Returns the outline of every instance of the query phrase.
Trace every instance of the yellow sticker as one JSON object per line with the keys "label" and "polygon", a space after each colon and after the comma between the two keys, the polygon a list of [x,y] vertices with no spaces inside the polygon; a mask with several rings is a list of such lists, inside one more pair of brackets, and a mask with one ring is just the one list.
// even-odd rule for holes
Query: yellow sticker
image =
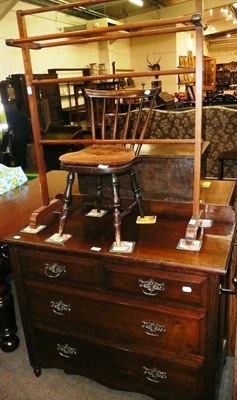
{"label": "yellow sticker", "polygon": [[152,224],[156,223],[156,216],[146,216],[142,217],[138,216],[136,222],[138,224]]}
{"label": "yellow sticker", "polygon": [[201,181],[201,188],[209,188],[211,184],[211,182],[209,181]]}

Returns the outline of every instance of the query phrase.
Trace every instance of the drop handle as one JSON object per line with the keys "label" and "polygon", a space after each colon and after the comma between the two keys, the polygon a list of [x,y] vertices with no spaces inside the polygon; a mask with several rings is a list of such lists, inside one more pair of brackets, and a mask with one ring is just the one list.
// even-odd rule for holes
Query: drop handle
{"label": "drop handle", "polygon": [[55,314],[60,315],[62,316],[66,314],[66,313],[71,311],[71,307],[70,304],[66,304],[62,302],[62,300],[58,301],[51,301],[50,304],[51,309]]}
{"label": "drop handle", "polygon": [[155,368],[148,368],[145,366],[143,366],[143,372],[147,379],[147,380],[155,383],[159,383],[167,379],[167,374],[165,371],[161,371],[154,367]]}
{"label": "drop handle", "polygon": [[223,288],[220,284],[220,293],[231,295],[233,295],[237,294],[237,277],[236,275],[232,280],[233,285],[236,287],[236,289],[229,289]]}
{"label": "drop handle", "polygon": [[0,247],[0,249],[2,257],[9,260],[10,258],[8,252],[8,245],[6,244],[2,244]]}
{"label": "drop handle", "polygon": [[233,261],[235,266],[235,270],[234,277],[232,279],[232,284],[234,285],[235,289],[231,289],[223,288],[221,284],[219,290],[221,294],[233,295],[237,294],[237,262],[236,251],[237,243],[234,243],[233,246]]}
{"label": "drop handle", "polygon": [[45,263],[45,275],[49,278],[54,279],[60,276],[61,274],[66,273],[66,267],[58,264],[59,263],[53,262],[55,263]]}
{"label": "drop handle", "polygon": [[156,296],[161,292],[165,291],[165,283],[161,283],[157,282],[152,279],[147,280],[145,281],[141,279],[139,279],[138,284],[139,288],[141,288],[143,294],[147,295],[148,296]]}
{"label": "drop handle", "polygon": [[76,356],[77,352],[76,348],[70,347],[68,344],[62,345],[58,343],[57,345],[57,349],[58,353],[61,357],[68,358],[72,358],[70,357]]}
{"label": "drop handle", "polygon": [[146,322],[147,321],[142,321],[141,324],[142,329],[144,329],[146,334],[152,336],[158,336],[162,333],[165,333],[166,331],[166,326],[158,324],[158,323],[152,321]]}

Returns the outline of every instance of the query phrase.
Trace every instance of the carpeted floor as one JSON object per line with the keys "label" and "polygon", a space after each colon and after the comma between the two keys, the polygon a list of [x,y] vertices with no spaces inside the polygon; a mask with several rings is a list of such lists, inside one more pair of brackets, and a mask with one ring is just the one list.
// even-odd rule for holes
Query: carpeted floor
{"label": "carpeted floor", "polygon": [[[150,398],[144,395],[133,393],[123,392],[112,390],[84,377],[72,375],[67,375],[62,371],[55,369],[43,369],[40,377],[36,378],[30,365],[28,359],[24,339],[16,298],[14,291],[14,284],[12,286],[15,302],[18,329],[18,333],[20,340],[20,345],[17,350],[11,353],[6,353],[0,352],[0,400],[149,400]],[[225,366],[220,393],[218,400],[232,400],[231,388],[233,379],[233,358],[228,358]]]}

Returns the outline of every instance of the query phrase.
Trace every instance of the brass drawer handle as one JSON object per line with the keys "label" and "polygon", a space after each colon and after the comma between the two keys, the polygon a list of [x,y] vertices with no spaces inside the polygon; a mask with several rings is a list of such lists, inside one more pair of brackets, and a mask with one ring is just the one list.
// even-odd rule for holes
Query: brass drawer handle
{"label": "brass drawer handle", "polygon": [[66,304],[64,304],[61,300],[57,302],[53,301],[50,302],[50,305],[53,312],[59,315],[64,315],[66,311],[67,312],[70,312],[71,310],[71,306]]}
{"label": "brass drawer handle", "polygon": [[234,243],[233,245],[233,249],[232,256],[231,265],[234,265],[235,267],[234,277],[232,279],[232,283],[234,287],[234,289],[223,288],[221,284],[219,289],[220,293],[231,295],[236,295],[237,293],[237,249],[237,243]]}
{"label": "brass drawer handle", "polygon": [[167,332],[166,331],[166,326],[164,325],[159,325],[158,323],[152,322],[148,322],[142,321],[141,324],[142,328],[145,329],[145,333],[148,335],[153,336],[159,336],[159,334]]}
{"label": "brass drawer handle", "polygon": [[76,348],[71,347],[67,344],[63,345],[59,344],[57,344],[57,350],[59,353],[59,355],[65,358],[69,358],[76,355],[77,353]]}
{"label": "brass drawer handle", "polygon": [[0,248],[0,252],[2,257],[7,259],[9,260],[10,258],[8,252],[8,244],[1,244]]}
{"label": "brass drawer handle", "polygon": [[49,264],[51,263],[46,263],[45,266],[45,275],[50,278],[56,278],[60,276],[60,274],[65,273],[66,271],[66,267],[64,266],[62,266],[55,262],[56,263]]}
{"label": "brass drawer handle", "polygon": [[160,293],[159,292],[165,291],[165,283],[159,283],[155,281],[152,279],[145,281],[144,281],[141,279],[139,279],[139,287],[141,287],[144,294],[150,296],[156,296]]}
{"label": "brass drawer handle", "polygon": [[156,383],[160,383],[161,378],[163,380],[167,379],[167,373],[165,372],[160,371],[155,368],[155,367],[151,369],[147,368],[148,367],[143,366],[143,372],[147,379],[148,380]]}

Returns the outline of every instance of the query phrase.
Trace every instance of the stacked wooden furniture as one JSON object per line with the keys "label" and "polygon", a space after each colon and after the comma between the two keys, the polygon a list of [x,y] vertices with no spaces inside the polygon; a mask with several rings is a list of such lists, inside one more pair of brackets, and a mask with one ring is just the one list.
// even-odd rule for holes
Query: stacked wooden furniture
{"label": "stacked wooden furniture", "polygon": [[[82,374],[114,388],[144,393],[160,400],[216,400],[224,361],[226,354],[233,355],[234,345],[235,307],[228,304],[228,297],[221,292],[226,288],[232,290],[231,281],[235,267],[234,249],[235,233],[235,217],[233,209],[228,203],[224,205],[200,204],[200,181],[202,142],[201,133],[202,107],[202,71],[203,67],[202,44],[201,1],[196,0],[196,12],[194,16],[101,28],[29,38],[26,33],[25,16],[52,10],[56,11],[94,3],[90,0],[70,4],[18,12],[20,39],[7,40],[8,45],[22,47],[27,84],[33,90],[29,97],[43,205],[31,215],[30,227],[35,228],[50,215],[46,228],[34,235],[22,231],[5,239],[9,244],[20,308],[30,361],[36,375],[40,374],[42,368],[62,368],[65,372]],[[132,254],[110,253],[111,239],[113,235],[109,212],[101,219],[88,218],[76,209],[68,220],[66,231],[72,237],[62,245],[47,241],[57,231],[59,217],[53,211],[60,206],[60,199],[50,199],[42,150],[45,142],[41,138],[35,98],[35,88],[39,83],[33,79],[29,49],[42,49],[55,45],[54,39],[58,39],[57,45],[77,44],[99,40],[119,39],[192,30],[196,31],[196,68],[189,68],[159,71],[159,75],[196,73],[195,139],[146,139],[141,144],[171,144],[181,143],[194,145],[194,171],[193,202],[188,204],[172,202],[145,201],[145,208],[148,214],[157,215],[157,223],[148,225],[137,225],[135,212],[124,219],[124,240],[135,241],[136,245]],[[203,245],[200,252],[181,251],[176,248],[180,238],[194,238],[200,227],[200,215],[215,221],[203,238]],[[153,75],[154,71],[103,75],[95,79],[113,79]],[[55,80],[42,80],[40,84],[62,83],[70,81],[64,78]],[[67,144],[93,144],[91,140],[67,140]],[[94,77],[86,76],[71,79],[75,81],[93,81]],[[189,225],[191,216],[194,224],[192,230]],[[97,0],[106,3],[110,1]]]}

